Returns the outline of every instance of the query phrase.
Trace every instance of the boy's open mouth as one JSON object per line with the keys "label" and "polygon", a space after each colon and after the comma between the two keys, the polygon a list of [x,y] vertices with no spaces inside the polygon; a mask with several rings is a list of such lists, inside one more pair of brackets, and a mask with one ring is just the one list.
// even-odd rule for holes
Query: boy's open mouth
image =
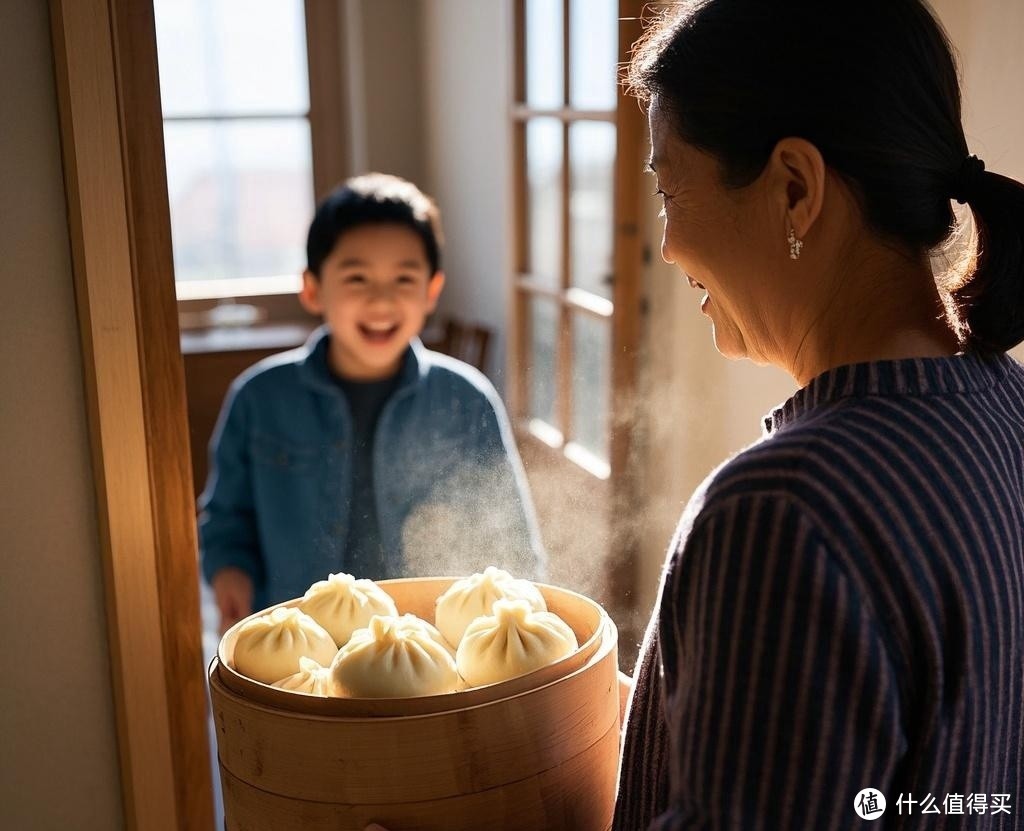
{"label": "boy's open mouth", "polygon": [[380,344],[387,343],[398,331],[400,325],[396,324],[359,324],[358,328],[363,337],[371,343]]}

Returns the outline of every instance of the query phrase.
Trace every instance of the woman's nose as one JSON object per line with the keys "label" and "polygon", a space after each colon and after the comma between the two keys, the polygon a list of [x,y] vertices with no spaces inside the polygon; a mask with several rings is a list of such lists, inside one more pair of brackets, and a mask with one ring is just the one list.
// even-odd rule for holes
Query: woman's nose
{"label": "woman's nose", "polygon": [[661,254],[663,259],[665,263],[670,264],[674,264],[674,260],[670,254],[667,245],[667,239],[663,236],[661,248]]}

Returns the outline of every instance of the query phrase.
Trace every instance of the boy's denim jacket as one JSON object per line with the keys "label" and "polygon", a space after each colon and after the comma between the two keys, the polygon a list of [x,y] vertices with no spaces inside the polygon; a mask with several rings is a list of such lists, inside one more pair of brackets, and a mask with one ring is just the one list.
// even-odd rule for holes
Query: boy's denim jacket
{"label": "boy's denim jacket", "polygon": [[[211,472],[200,502],[199,538],[203,573],[209,581],[222,567],[237,566],[254,578],[254,609],[302,595],[311,584],[333,572],[346,571],[347,508],[352,484],[352,423],[347,401],[327,366],[328,331],[322,326],[301,348],[270,357],[246,371],[230,387],[211,444]],[[522,466],[502,403],[487,378],[466,364],[427,350],[415,339],[404,356],[398,387],[385,404],[377,423],[373,452],[373,479],[381,539],[388,573],[356,576],[377,579],[403,576],[466,575],[493,563],[523,577],[544,578],[545,559]]]}

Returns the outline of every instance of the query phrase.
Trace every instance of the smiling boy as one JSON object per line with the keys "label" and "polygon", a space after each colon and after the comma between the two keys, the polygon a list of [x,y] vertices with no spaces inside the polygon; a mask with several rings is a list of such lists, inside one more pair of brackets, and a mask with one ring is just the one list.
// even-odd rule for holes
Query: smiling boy
{"label": "smiling boy", "polygon": [[475,368],[425,349],[417,338],[443,289],[440,219],[435,205],[412,184],[393,176],[373,174],[350,180],[320,203],[309,231],[301,303],[325,322],[303,347],[262,361],[233,382],[212,441],[212,470],[201,500],[200,544],[203,573],[212,586],[225,628],[258,608],[303,594],[310,584],[338,570],[373,579],[432,574],[467,573],[493,563],[525,576],[543,576],[544,557],[522,468],[503,406],[490,383]]}

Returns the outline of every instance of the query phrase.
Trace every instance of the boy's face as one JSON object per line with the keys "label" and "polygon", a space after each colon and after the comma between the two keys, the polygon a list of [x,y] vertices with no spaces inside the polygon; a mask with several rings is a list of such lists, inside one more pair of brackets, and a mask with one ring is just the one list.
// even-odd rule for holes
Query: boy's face
{"label": "boy's face", "polygon": [[427,316],[434,310],[444,282],[443,273],[432,274],[421,237],[410,228],[396,224],[367,224],[344,232],[323,264],[319,278],[306,270],[300,299],[304,307],[313,314],[322,315],[331,332],[330,360],[332,369],[341,376],[353,380],[376,380],[390,377],[398,371],[402,357],[411,339],[419,334]]}

